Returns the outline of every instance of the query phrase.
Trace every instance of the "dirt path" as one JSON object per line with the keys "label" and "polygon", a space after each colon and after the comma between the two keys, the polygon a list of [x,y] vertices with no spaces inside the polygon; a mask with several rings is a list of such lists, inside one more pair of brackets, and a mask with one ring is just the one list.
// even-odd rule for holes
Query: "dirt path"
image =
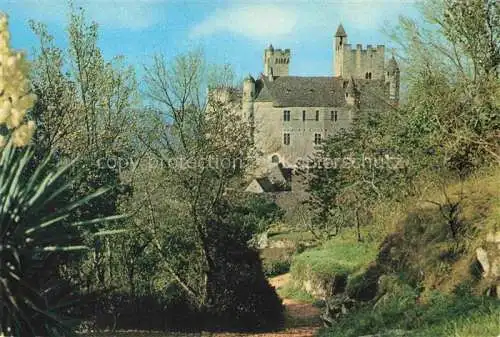
{"label": "dirt path", "polygon": [[[313,337],[321,326],[321,321],[319,317],[321,313],[321,310],[309,303],[305,303],[290,299],[282,299],[286,309],[286,325],[283,331],[272,333],[250,334],[216,334],[217,337],[243,337],[247,336],[264,337]],[[270,279],[270,283],[277,289],[282,287],[289,281],[290,275],[286,274]]]}

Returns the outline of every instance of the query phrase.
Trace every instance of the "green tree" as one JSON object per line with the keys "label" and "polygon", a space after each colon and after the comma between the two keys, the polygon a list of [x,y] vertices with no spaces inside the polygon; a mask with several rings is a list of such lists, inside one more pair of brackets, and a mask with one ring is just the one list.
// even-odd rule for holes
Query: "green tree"
{"label": "green tree", "polygon": [[[70,7],[68,27],[68,50],[60,50],[44,24],[30,21],[31,28],[38,38],[39,44],[31,74],[33,87],[39,98],[31,114],[38,127],[35,137],[37,157],[43,158],[50,152],[55,152],[54,162],[66,162],[78,158],[78,164],[72,167],[70,172],[73,182],[72,189],[69,194],[83,196],[98,188],[105,187],[113,188],[107,196],[94,199],[72,216],[76,218],[87,218],[91,216],[108,216],[117,213],[119,198],[131,189],[122,183],[118,167],[108,166],[108,158],[113,162],[126,162],[133,151],[131,131],[136,122],[136,110],[138,103],[137,86],[133,69],[125,65],[123,57],[117,57],[109,61],[105,60],[98,46],[98,24],[87,22],[84,10]],[[87,244],[95,249],[87,253],[87,257],[83,264],[76,262],[71,276],[87,282],[88,290],[112,286],[112,255],[119,253],[110,246],[109,238],[94,238],[90,233],[104,229],[99,223],[86,229]]]}

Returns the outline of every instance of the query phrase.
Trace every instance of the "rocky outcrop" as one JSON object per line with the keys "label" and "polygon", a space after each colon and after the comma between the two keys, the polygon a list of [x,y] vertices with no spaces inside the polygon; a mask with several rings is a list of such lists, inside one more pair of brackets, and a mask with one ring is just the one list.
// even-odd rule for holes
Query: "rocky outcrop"
{"label": "rocky outcrop", "polygon": [[488,292],[490,295],[494,295],[500,298],[500,232],[492,232],[487,235],[484,245],[476,249],[476,261],[481,266],[482,276],[483,279],[490,284]]}

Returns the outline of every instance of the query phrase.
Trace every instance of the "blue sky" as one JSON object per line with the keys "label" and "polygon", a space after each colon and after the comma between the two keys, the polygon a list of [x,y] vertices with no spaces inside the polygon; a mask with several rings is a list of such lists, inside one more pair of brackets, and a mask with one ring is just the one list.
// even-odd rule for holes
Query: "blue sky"
{"label": "blue sky", "polygon": [[[88,17],[100,24],[100,45],[107,59],[117,55],[125,55],[128,62],[141,69],[143,64],[147,64],[153,54],[160,52],[169,57],[201,46],[209,63],[231,63],[239,77],[250,73],[256,77],[263,69],[262,61],[264,48],[271,42],[276,48],[291,48],[290,75],[306,75],[327,76],[332,74],[332,39],[338,25],[342,21],[348,35],[349,43],[376,44],[385,44],[388,48],[392,47],[388,38],[380,30],[386,24],[395,25],[399,15],[416,16],[415,1],[407,0],[281,0],[225,0],[74,0],[75,4],[86,9]],[[68,4],[65,0],[0,0],[0,10],[9,13],[13,47],[26,50],[30,54],[37,45],[35,37],[28,27],[28,19],[45,22],[59,45],[64,46],[66,39],[65,27]]]}

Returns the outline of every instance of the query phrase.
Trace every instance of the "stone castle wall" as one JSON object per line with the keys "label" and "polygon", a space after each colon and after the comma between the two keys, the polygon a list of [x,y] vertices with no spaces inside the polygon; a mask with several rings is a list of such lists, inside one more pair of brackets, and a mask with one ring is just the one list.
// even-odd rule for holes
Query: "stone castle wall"
{"label": "stone castle wall", "polygon": [[342,60],[343,64],[341,77],[346,78],[354,77],[356,79],[367,79],[367,74],[371,73],[371,79],[385,79],[385,75],[384,71],[385,65],[385,48],[382,44],[375,47],[369,45],[364,50],[361,44],[357,44],[355,49],[350,44],[346,44],[339,50],[342,54]]}
{"label": "stone castle wall", "polygon": [[[277,108],[273,107],[272,103],[257,102],[254,107],[255,127],[255,145],[263,152],[262,161],[265,166],[272,164],[272,159],[273,155],[277,155],[280,161],[286,166],[294,166],[300,159],[305,160],[314,152],[315,146],[315,134],[321,135],[321,139],[325,140],[328,136],[337,132],[341,129],[346,129],[350,127],[352,120],[352,114],[350,108],[316,107],[303,107]],[[290,111],[290,121],[284,121],[284,110]],[[284,144],[284,133],[290,134],[290,144]],[[332,120],[332,111],[337,111],[337,120]],[[319,117],[316,121],[316,111],[319,111]],[[306,119],[303,121],[303,111],[305,111]]]}

